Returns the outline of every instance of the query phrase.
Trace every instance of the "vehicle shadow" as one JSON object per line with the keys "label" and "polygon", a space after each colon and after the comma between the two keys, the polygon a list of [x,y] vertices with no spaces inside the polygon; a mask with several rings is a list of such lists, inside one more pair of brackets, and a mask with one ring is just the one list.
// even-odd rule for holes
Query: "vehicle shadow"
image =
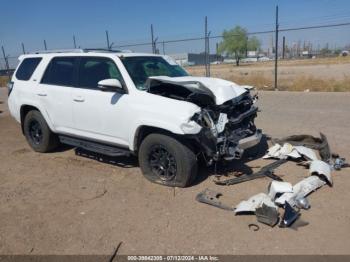
{"label": "vehicle shadow", "polygon": [[235,172],[244,174],[248,174],[248,175],[253,173],[253,168],[247,164],[252,161],[253,161],[262,157],[266,152],[268,148],[268,144],[269,136],[264,134],[259,144],[254,147],[249,149],[245,151],[242,158],[238,160],[226,161],[221,161],[208,167],[203,160],[200,161],[198,174],[197,177],[191,186],[197,185],[204,181],[210,176],[232,176],[232,173]]}
{"label": "vehicle shadow", "polygon": [[[243,156],[240,160],[226,161],[222,161],[212,165],[208,167],[203,159],[199,159],[198,174],[191,186],[194,186],[199,184],[206,180],[210,176],[232,176],[233,171],[234,172],[246,174],[252,174],[253,170],[251,164],[249,167],[248,163],[257,159],[261,158],[266,152],[268,148],[268,140],[271,140],[268,136],[264,134],[259,144],[254,147],[250,149],[245,151]],[[69,150],[73,148],[77,156],[83,157],[118,167],[127,168],[139,167],[138,159],[135,155],[125,156],[113,157],[93,152],[80,148],[76,148],[72,146],[66,145],[62,145],[54,151],[56,152],[61,152]]]}
{"label": "vehicle shadow", "polygon": [[104,155],[86,150],[81,148],[75,148],[75,154],[78,156],[84,157],[90,159],[96,160],[96,161],[108,164],[115,166],[126,168],[138,167],[138,161],[136,157],[132,155],[128,156],[121,156],[115,157]]}

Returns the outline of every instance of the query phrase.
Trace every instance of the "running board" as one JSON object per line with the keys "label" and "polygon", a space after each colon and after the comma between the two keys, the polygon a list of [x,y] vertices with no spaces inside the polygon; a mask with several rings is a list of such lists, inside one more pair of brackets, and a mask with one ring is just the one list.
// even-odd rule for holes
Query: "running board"
{"label": "running board", "polygon": [[116,156],[129,156],[131,152],[127,149],[109,145],[106,145],[101,143],[89,141],[82,139],[59,135],[59,139],[61,143],[66,144],[80,148],[82,148],[86,150],[106,155],[115,157]]}

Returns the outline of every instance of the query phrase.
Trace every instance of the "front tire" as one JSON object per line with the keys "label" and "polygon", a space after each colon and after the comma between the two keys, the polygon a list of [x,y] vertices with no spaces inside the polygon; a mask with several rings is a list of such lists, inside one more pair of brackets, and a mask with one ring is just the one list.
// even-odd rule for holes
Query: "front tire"
{"label": "front tire", "polygon": [[59,143],[58,138],[55,134],[51,131],[42,115],[39,111],[33,110],[26,114],[23,125],[24,133],[28,143],[34,151],[43,153],[51,151],[57,147]]}
{"label": "front tire", "polygon": [[166,135],[158,134],[149,134],[142,142],[139,151],[139,163],[144,176],[152,182],[173,187],[186,187],[194,180],[197,174],[197,161],[196,156],[191,149],[174,138]]}

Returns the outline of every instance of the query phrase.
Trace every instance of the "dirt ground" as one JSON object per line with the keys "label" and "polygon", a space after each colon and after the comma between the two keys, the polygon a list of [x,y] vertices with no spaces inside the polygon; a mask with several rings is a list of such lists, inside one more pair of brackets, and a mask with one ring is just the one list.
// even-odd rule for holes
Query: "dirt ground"
{"label": "dirt ground", "polygon": [[[235,216],[232,212],[218,209],[195,201],[195,195],[205,188],[221,191],[234,205],[257,193],[266,192],[270,179],[265,178],[227,187],[215,186],[205,167],[200,169],[200,177],[194,186],[184,189],[173,189],[150,183],[142,175],[135,158],[125,158],[109,159],[109,163],[78,156],[72,148],[62,148],[56,152],[47,154],[34,153],[29,147],[21,133],[19,125],[10,117],[7,109],[5,88],[0,88],[0,122],[0,254],[111,254],[119,242],[123,242],[118,254],[350,254],[349,238],[350,234],[350,168],[333,173],[334,187],[325,186],[310,195],[311,209],[303,212],[301,218],[310,224],[297,230],[260,225],[260,229],[257,233],[248,229],[248,224],[257,222],[254,215]],[[326,134],[333,150],[350,160],[350,124],[349,107],[350,93],[319,93],[261,92],[259,104],[261,109],[256,123],[267,134],[274,137],[305,133],[315,135],[320,131]],[[277,169],[276,174],[282,176],[284,180],[294,183],[308,175],[307,170],[291,162]],[[249,171],[270,161],[259,159],[250,161],[246,159],[242,162],[236,162],[233,166],[238,170]]]}

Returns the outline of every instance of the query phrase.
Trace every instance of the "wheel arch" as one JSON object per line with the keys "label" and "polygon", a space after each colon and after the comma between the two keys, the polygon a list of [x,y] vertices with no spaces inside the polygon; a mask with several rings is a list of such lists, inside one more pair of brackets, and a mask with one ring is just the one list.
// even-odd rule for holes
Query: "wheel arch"
{"label": "wheel arch", "polygon": [[44,113],[36,106],[28,104],[23,104],[20,109],[20,119],[22,134],[24,134],[24,121],[25,117],[29,112],[34,110],[39,111],[45,120],[51,131],[52,130],[53,130],[51,121],[49,121],[49,120],[45,113]]}
{"label": "wheel arch", "polygon": [[166,129],[148,125],[143,125],[138,127],[135,133],[133,145],[133,152],[137,153],[139,149],[142,142],[148,135],[156,133],[157,134],[161,134],[169,136],[178,140],[183,143],[184,143],[192,149],[198,148],[197,147],[194,140],[188,138],[184,135],[174,133]]}

